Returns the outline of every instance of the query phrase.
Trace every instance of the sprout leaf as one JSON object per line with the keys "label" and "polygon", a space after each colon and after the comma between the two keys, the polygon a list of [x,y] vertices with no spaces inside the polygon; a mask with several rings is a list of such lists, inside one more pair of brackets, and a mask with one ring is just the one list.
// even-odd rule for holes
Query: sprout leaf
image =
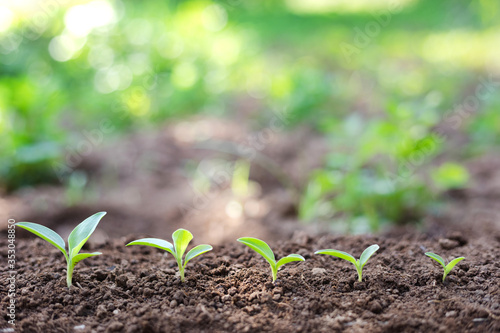
{"label": "sprout leaf", "polygon": [[64,255],[66,259],[68,259],[66,250],[65,249],[65,242],[61,236],[51,229],[39,224],[28,222],[17,222],[16,225],[36,235],[45,240],[60,250]]}
{"label": "sprout leaf", "polygon": [[454,259],[450,262],[447,265],[445,261],[441,256],[431,252],[427,252],[424,254],[438,262],[443,266],[444,270],[442,281],[444,282],[446,277],[457,264],[461,261],[465,259],[465,257],[459,257]]}
{"label": "sprout leaf", "polygon": [[261,240],[256,238],[248,237],[242,237],[244,238],[239,238],[238,241],[246,245],[258,253],[262,256],[271,264],[275,262],[275,258],[274,254],[268,244]]}
{"label": "sprout leaf", "polygon": [[175,252],[177,253],[178,258],[182,260],[182,258],[190,242],[193,238],[193,235],[187,230],[183,229],[179,229],[174,232],[172,236],[175,248]]}
{"label": "sprout leaf", "polygon": [[360,257],[360,263],[362,269],[364,266],[372,255],[379,249],[379,245],[375,244],[368,247],[368,248],[364,250]]}
{"label": "sprout leaf", "polygon": [[256,238],[248,237],[238,238],[238,241],[246,245],[256,252],[260,254],[269,263],[271,267],[273,283],[274,283],[277,277],[277,272],[280,267],[290,262],[299,261],[303,261],[305,260],[301,255],[295,254],[291,254],[281,259],[277,263],[274,254],[268,244],[261,240]]}
{"label": "sprout leaf", "polygon": [[277,267],[278,269],[282,266],[288,263],[296,261],[305,261],[305,260],[302,255],[296,254],[292,254],[280,259],[277,263]]}
{"label": "sprout leaf", "polygon": [[127,244],[126,246],[133,245],[143,245],[158,248],[166,251],[170,253],[175,257],[176,257],[176,255],[174,247],[171,243],[165,240],[156,238],[145,238],[137,240],[136,240]]}
{"label": "sprout leaf", "polygon": [[362,254],[359,260],[357,260],[350,254],[342,251],[331,249],[327,249],[316,251],[315,254],[324,254],[334,256],[343,259],[352,263],[355,267],[358,273],[358,279],[361,283],[362,279],[362,272],[363,268],[366,264],[370,258],[379,248],[378,244],[374,244],[365,249]]}
{"label": "sprout leaf", "polygon": [[444,259],[440,256],[431,252],[426,252],[425,255],[426,255],[433,259],[439,263],[445,268],[446,266]]}
{"label": "sprout leaf", "polygon": [[73,230],[69,236],[68,241],[69,252],[71,257],[76,256],[91,235],[95,230],[98,224],[104,215],[106,215],[106,212],[100,212],[93,215],[86,219],[82,222]]}
{"label": "sprout leaf", "polygon": [[324,254],[334,256],[348,261],[354,264],[355,265],[357,265],[357,261],[356,260],[353,256],[348,253],[341,251],[330,249],[328,250],[320,250],[315,252],[315,254]]}
{"label": "sprout leaf", "polygon": [[145,238],[133,241],[127,244],[126,246],[135,245],[142,245],[154,247],[164,250],[172,254],[176,260],[178,265],[181,281],[185,282],[185,276],[184,272],[187,264],[190,260],[202,254],[212,250],[212,246],[205,244],[196,246],[187,253],[184,259],[184,264],[183,261],[183,256],[190,242],[193,238],[192,233],[185,229],[178,229],[172,234],[173,244],[165,240],[154,238]]}
{"label": "sprout leaf", "polygon": [[89,257],[100,255],[100,252],[88,253],[83,253],[79,254],[79,252],[83,246],[95,230],[99,222],[106,214],[106,212],[99,212],[86,219],[73,229],[68,239],[68,251],[65,250],[66,246],[64,241],[61,236],[54,231],[46,227],[39,224],[28,222],[18,222],[15,225],[29,231],[45,240],[57,248],[64,254],[67,264],[67,277],[66,279],[68,288],[70,288],[72,284],[72,277],[74,268],[77,263],[82,260]]}
{"label": "sprout leaf", "polygon": [[190,250],[185,257],[184,266],[185,267],[189,261],[195,257],[207,252],[211,251],[213,249],[212,246],[205,244],[201,244],[203,245],[199,245]]}

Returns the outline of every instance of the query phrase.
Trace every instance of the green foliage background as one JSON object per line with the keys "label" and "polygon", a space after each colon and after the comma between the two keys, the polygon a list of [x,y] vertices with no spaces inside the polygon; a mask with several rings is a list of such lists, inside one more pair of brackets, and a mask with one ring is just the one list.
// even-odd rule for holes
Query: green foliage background
{"label": "green foliage background", "polygon": [[[303,190],[299,213],[303,220],[337,220],[350,231],[377,230],[383,222],[416,219],[432,207],[433,193],[466,185],[468,173],[460,164],[464,159],[491,151],[499,143],[500,121],[499,20],[500,2],[493,0],[462,2],[449,0],[332,2],[316,1],[218,1],[193,0],[189,1],[87,1],[50,5],[42,1],[28,8],[0,6],[0,14],[10,23],[0,30],[0,182],[6,190],[47,182],[66,181],[72,170],[61,169],[68,152],[74,151],[81,140],[104,120],[110,121],[114,136],[136,128],[182,118],[196,113],[231,117],[236,99],[247,98],[257,100],[261,110],[256,120],[270,119],[273,110],[287,110],[291,127],[308,125],[329,139],[332,147],[323,167],[310,175],[310,182]],[[492,82],[472,112],[459,106],[475,97],[477,89],[488,79]],[[452,135],[457,132],[466,138],[466,145],[458,149],[451,149]],[[432,164],[437,156],[447,163]]]}

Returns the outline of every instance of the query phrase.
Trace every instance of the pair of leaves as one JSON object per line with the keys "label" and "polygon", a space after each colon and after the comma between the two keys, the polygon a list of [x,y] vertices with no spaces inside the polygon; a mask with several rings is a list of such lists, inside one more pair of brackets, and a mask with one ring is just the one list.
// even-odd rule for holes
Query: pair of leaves
{"label": "pair of leaves", "polygon": [[359,281],[362,281],[362,272],[363,268],[366,264],[370,258],[379,248],[378,244],[374,244],[365,249],[358,260],[357,260],[350,254],[346,252],[341,251],[332,249],[327,249],[316,251],[315,254],[323,254],[330,255],[346,260],[350,262],[355,266],[358,273],[358,277]]}
{"label": "pair of leaves", "polygon": [[213,249],[212,246],[205,244],[199,245],[195,247],[188,252],[183,261],[183,256],[190,242],[193,238],[193,235],[186,229],[178,229],[172,234],[173,244],[165,240],[156,238],[144,238],[128,243],[127,246],[132,245],[143,245],[158,248],[166,251],[172,254],[176,260],[178,264],[181,275],[181,280],[184,281],[184,269],[189,261],[194,258]]}
{"label": "pair of leaves", "polygon": [[306,261],[301,255],[297,254],[291,254],[287,256],[282,258],[276,262],[276,260],[273,252],[267,243],[259,239],[250,237],[244,237],[237,240],[246,245],[264,257],[271,267],[272,271],[273,279],[273,283],[276,279],[277,275],[277,270],[282,266],[288,263],[296,261]]}
{"label": "pair of leaves", "polygon": [[68,238],[68,249],[66,252],[66,244],[64,240],[61,236],[51,229],[39,224],[28,222],[18,222],[16,225],[36,235],[50,243],[62,252],[68,264],[67,279],[68,287],[71,287],[72,272],[75,265],[80,261],[88,257],[100,255],[100,252],[88,253],[78,253],[95,230],[99,222],[106,214],[106,212],[99,212],[86,219],[77,226],[71,233]]}
{"label": "pair of leaves", "polygon": [[459,257],[454,259],[447,264],[446,263],[444,259],[440,256],[434,253],[430,252],[426,252],[425,254],[439,263],[443,266],[444,270],[443,278],[443,282],[444,282],[446,277],[457,264],[461,261],[465,259],[465,257]]}

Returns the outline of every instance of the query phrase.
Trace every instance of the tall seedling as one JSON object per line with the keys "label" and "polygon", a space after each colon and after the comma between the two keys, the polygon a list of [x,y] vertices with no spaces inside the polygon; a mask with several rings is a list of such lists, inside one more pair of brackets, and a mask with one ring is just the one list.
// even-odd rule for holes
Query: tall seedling
{"label": "tall seedling", "polygon": [[86,219],[77,226],[71,233],[68,238],[68,251],[66,251],[66,246],[65,242],[61,236],[51,229],[39,224],[28,222],[18,222],[15,225],[29,231],[45,240],[54,246],[62,252],[67,262],[67,277],[66,279],[68,288],[70,288],[72,284],[73,271],[76,264],[80,261],[86,258],[103,254],[99,252],[87,253],[79,253],[79,252],[96,228],[101,219],[106,215],[106,212],[99,212]]}

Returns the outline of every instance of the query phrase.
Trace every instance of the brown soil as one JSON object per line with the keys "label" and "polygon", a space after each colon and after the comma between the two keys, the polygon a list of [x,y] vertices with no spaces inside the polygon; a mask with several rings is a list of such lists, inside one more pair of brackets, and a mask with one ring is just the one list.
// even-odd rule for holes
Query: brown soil
{"label": "brown soil", "polygon": [[[68,290],[65,285],[64,260],[60,252],[40,239],[17,241],[17,331],[32,332],[257,332],[265,331],[282,332],[491,332],[500,332],[500,264],[497,259],[500,255],[499,241],[469,240],[463,235],[455,234],[446,239],[437,240],[425,235],[408,235],[400,238],[323,236],[315,239],[298,232],[292,240],[272,244],[278,258],[293,252],[301,254],[306,258],[305,262],[289,264],[279,271],[277,283],[272,285],[269,267],[262,258],[241,244],[234,242],[215,247],[213,251],[195,259],[188,265],[185,284],[181,283],[176,273],[176,264],[172,257],[159,250],[146,247],[123,247],[132,237],[111,241],[90,250],[103,251],[102,256],[85,260],[76,267],[74,281],[77,286]],[[329,256],[313,255],[314,251],[323,248],[336,248],[359,254],[366,246],[378,242],[380,249],[365,267],[364,281],[360,283],[351,264]],[[463,254],[467,259],[456,266],[445,283],[441,282],[442,268],[422,253],[428,250],[438,252],[448,259]],[[9,299],[2,290],[0,327],[7,328],[5,310]],[[0,247],[7,248],[7,242],[3,238]],[[2,266],[2,275],[8,274]]]}

